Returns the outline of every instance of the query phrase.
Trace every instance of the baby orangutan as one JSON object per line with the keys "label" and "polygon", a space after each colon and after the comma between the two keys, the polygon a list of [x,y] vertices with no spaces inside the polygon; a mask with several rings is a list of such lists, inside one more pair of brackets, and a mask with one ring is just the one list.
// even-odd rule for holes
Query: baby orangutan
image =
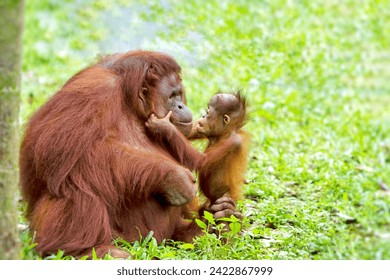
{"label": "baby orangutan", "polygon": [[240,93],[232,94],[227,94],[219,93],[212,98],[208,105],[207,114],[198,120],[195,133],[197,138],[204,137],[208,138],[209,142],[205,152],[206,156],[202,165],[199,171],[199,183],[202,191],[205,195],[212,203],[226,194],[234,200],[242,199],[242,193],[241,186],[244,181],[244,174],[246,170],[248,149],[250,137],[248,133],[242,129],[245,123],[247,117],[246,112],[246,100]]}

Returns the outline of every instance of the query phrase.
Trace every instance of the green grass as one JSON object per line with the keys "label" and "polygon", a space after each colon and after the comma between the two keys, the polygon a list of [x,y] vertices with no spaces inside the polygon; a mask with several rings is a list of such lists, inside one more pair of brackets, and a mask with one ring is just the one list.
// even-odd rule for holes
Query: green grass
{"label": "green grass", "polygon": [[[247,126],[253,137],[247,178],[254,181],[245,187],[246,198],[238,206],[245,216],[242,227],[243,233],[228,236],[229,242],[224,243],[214,235],[207,235],[197,238],[192,245],[168,241],[158,245],[151,236],[133,244],[117,241],[119,245],[130,251],[135,259],[390,259],[390,190],[384,190],[390,186],[390,36],[390,5],[388,1],[227,1],[142,1],[138,4],[125,4],[116,7],[107,0],[77,2],[40,0],[27,3],[24,45],[22,121],[76,72],[94,60],[99,53],[125,51],[126,46],[166,51],[175,57],[183,68],[183,80],[187,91],[188,103],[196,118],[202,114],[210,97],[218,90],[228,91],[241,88],[247,95],[251,109],[251,119]],[[24,231],[23,235],[25,259],[38,258],[33,250],[32,237]],[[53,258],[67,258],[61,252]]]}

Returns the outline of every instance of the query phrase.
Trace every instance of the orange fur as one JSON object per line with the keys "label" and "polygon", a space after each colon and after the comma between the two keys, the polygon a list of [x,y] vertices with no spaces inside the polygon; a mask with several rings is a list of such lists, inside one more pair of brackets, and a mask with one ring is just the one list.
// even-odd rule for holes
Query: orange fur
{"label": "orange fur", "polygon": [[230,139],[224,139],[214,144],[207,147],[205,151],[206,157],[203,165],[199,173],[199,183],[204,194],[213,202],[227,192],[232,199],[237,200],[242,199],[242,187],[246,170],[248,150],[250,140],[250,136],[245,130],[241,130],[237,133],[240,137],[240,143],[231,143]]}
{"label": "orange fur", "polygon": [[[180,68],[174,59],[164,54],[144,51],[136,51],[106,57],[98,63],[83,70],[74,76],[43,106],[29,120],[20,151],[20,179],[23,197],[27,204],[27,217],[30,221],[31,230],[36,232],[37,251],[43,255],[55,253],[61,248],[66,254],[79,255],[91,252],[92,246],[101,254],[106,254],[113,238],[121,237],[130,242],[147,236],[151,230],[159,243],[165,239],[174,239],[188,242],[201,231],[194,221],[186,221],[183,217],[185,208],[176,206],[168,199],[179,193],[189,199],[196,193],[187,175],[200,161],[182,134],[179,143],[178,137],[172,140],[175,150],[165,146],[159,138],[149,136],[144,125],[151,113],[165,114],[167,109],[158,86],[162,79],[174,74],[179,81]],[[143,106],[138,95],[142,88],[148,88],[148,106]],[[147,113],[148,108],[155,111]]]}
{"label": "orange fur", "polygon": [[235,94],[217,94],[210,101],[206,116],[199,120],[198,132],[202,133],[209,139],[209,143],[205,151],[206,156],[203,164],[199,172],[199,181],[201,189],[207,198],[213,202],[227,193],[232,199],[237,200],[242,199],[242,185],[244,181],[244,175],[246,170],[248,150],[250,139],[250,135],[245,131],[242,128],[246,121],[246,99],[239,93]]}

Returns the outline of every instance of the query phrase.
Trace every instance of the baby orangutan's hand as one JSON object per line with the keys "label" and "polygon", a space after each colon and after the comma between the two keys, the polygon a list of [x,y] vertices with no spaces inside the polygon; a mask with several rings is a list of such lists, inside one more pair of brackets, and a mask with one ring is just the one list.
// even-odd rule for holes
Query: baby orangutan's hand
{"label": "baby orangutan's hand", "polygon": [[152,133],[155,133],[159,131],[168,131],[175,128],[173,124],[170,122],[170,118],[172,114],[172,111],[169,111],[167,115],[164,118],[160,119],[154,114],[151,114],[145,125]]}

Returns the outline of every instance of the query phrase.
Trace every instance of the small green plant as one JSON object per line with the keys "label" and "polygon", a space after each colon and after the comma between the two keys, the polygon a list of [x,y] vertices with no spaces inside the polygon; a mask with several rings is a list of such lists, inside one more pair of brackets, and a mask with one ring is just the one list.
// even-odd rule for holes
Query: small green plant
{"label": "small green plant", "polygon": [[[207,233],[211,231],[217,232],[218,236],[228,237],[231,237],[239,233],[241,229],[241,222],[239,219],[232,215],[231,217],[225,218],[220,218],[216,220],[210,212],[204,210],[204,214],[203,218],[204,218],[206,222],[203,221],[199,219],[196,219],[196,222],[201,229],[202,227],[203,233]],[[228,226],[229,230],[226,229],[226,226]]]}

